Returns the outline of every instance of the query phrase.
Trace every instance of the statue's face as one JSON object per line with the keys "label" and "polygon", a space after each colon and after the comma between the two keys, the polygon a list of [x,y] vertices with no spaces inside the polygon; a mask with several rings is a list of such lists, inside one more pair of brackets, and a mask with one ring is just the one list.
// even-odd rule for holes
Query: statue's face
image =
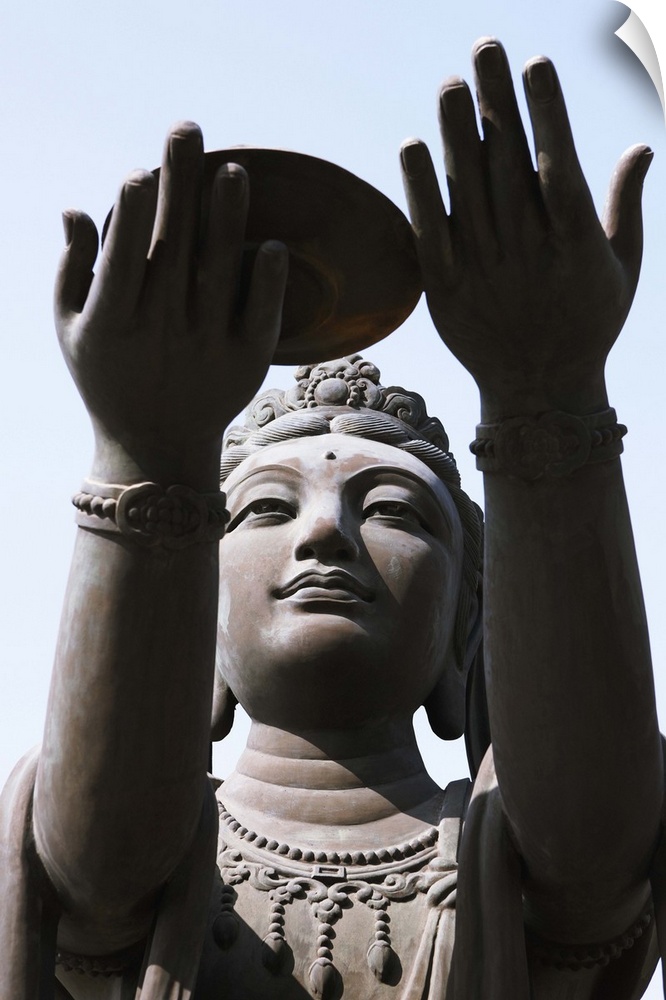
{"label": "statue's face", "polygon": [[437,477],[419,459],[390,446],[344,435],[333,434],[290,441],[265,448],[242,463],[225,482],[231,519],[220,549],[219,643],[221,668],[236,697],[254,720],[295,730],[350,727],[410,716],[433,689],[442,669],[453,669],[452,637],[462,570],[462,529],[451,496]]}

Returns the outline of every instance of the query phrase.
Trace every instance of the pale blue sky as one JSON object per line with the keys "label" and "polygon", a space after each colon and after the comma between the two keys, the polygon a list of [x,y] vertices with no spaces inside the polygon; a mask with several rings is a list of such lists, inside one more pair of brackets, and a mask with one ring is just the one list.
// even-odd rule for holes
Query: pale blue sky
{"label": "pale blue sky", "polygon": [[[494,33],[504,41],[517,77],[526,58],[543,52],[555,59],[568,99],[580,156],[599,207],[616,159],[632,142],[647,141],[657,154],[646,182],[646,242],[644,271],[635,306],[609,367],[610,399],[628,428],[625,469],[651,625],[659,698],[666,727],[666,615],[663,610],[666,540],[661,509],[666,486],[661,421],[663,392],[666,216],[666,146],[663,119],[657,96],[637,62],[612,35],[623,14],[615,0],[568,0],[547,4],[524,0],[462,2],[387,0],[245,0],[231,4],[228,0],[113,0],[102,5],[76,0],[40,0],[21,4],[6,0],[0,13],[0,111],[4,136],[0,170],[0,255],[3,361],[0,400],[4,468],[0,524],[4,562],[0,603],[0,637],[4,659],[0,675],[0,780],[23,750],[39,741],[60,607],[74,534],[70,497],[88,470],[91,446],[85,414],[59,355],[51,317],[52,278],[62,243],[60,209],[81,206],[101,224],[123,176],[133,167],[157,165],[166,127],[180,117],[200,122],[209,149],[242,143],[291,148],[329,159],[357,173],[404,207],[398,167],[398,144],[410,134],[426,138],[437,157],[436,92],[441,79],[451,74],[469,75],[469,51],[476,37]],[[386,381],[418,389],[447,426],[468,491],[481,502],[481,482],[467,450],[477,419],[478,400],[472,381],[440,344],[422,304],[401,330],[368,353],[381,367]],[[460,774],[461,753],[449,755],[432,737],[424,741],[431,770],[441,783]],[[224,774],[235,751],[233,747],[217,765]],[[286,384],[288,371],[276,370],[271,381]]]}

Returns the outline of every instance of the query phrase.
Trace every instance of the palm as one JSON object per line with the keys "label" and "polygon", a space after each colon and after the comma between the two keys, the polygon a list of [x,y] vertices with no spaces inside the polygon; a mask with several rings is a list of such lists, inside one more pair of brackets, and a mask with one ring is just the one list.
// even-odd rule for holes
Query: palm
{"label": "palm", "polygon": [[444,142],[451,211],[445,212],[428,150],[415,139],[402,146],[404,176],[431,314],[442,339],[475,377],[484,397],[536,392],[542,399],[560,403],[575,396],[586,381],[601,384],[605,359],[626,318],[638,280],[642,243],[640,187],[651,156],[646,147],[632,147],[621,160],[612,183],[603,226],[598,219],[575,152],[563,98],[552,65],[542,57],[531,61],[525,70],[526,89],[535,140],[538,170],[533,168],[504,52],[495,40],[482,40],[475,48],[476,80],[484,139],[478,136],[472,99],[465,82],[453,78],[442,87],[440,120]]}
{"label": "palm", "polygon": [[231,165],[221,169],[216,178],[208,219],[201,219],[202,142],[197,127],[186,124],[175,128],[169,135],[158,187],[152,173],[136,172],[128,178],[120,194],[95,277],[90,273],[97,253],[97,234],[91,219],[77,212],[66,216],[70,239],[60,270],[56,292],[56,321],[63,353],[92,418],[98,438],[112,440],[139,457],[153,453],[180,456],[191,451],[215,451],[227,422],[248,402],[261,383],[278,338],[286,273],[286,252],[280,244],[265,244],[257,257],[247,301],[241,309],[237,295],[248,201],[248,181],[241,168]]}

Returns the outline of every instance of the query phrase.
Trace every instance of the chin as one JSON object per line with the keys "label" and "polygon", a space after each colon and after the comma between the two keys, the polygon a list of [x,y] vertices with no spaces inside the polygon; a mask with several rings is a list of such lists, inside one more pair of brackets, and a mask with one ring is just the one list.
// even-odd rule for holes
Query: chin
{"label": "chin", "polygon": [[322,730],[360,728],[392,720],[410,718],[419,707],[428,692],[424,683],[422,692],[417,691],[412,672],[405,669],[405,661],[387,663],[386,659],[378,656],[376,647],[365,657],[356,642],[352,649],[338,646],[335,653],[328,647],[323,654],[314,650],[301,649],[300,655],[281,663],[271,656],[270,662],[264,661],[260,670],[245,673],[242,679],[236,676],[228,679],[235,696],[253,721],[292,731]]}
{"label": "chin", "polygon": [[226,653],[222,649],[220,667],[235,696],[252,720],[260,723],[293,731],[358,728],[391,720],[410,718],[424,701],[436,682],[440,665],[430,664],[431,652],[419,649],[412,636],[400,635],[400,629],[378,628],[371,617],[359,621],[359,615],[300,610],[255,630],[253,648],[249,650],[246,631],[235,655],[228,653],[235,648],[232,636],[226,635]]}

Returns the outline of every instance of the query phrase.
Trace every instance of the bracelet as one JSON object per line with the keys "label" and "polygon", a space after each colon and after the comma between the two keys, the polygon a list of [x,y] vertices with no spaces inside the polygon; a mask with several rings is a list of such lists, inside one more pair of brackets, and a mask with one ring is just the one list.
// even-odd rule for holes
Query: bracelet
{"label": "bracelet", "polygon": [[79,526],[91,530],[121,534],[146,547],[162,546],[173,549],[180,549],[192,544],[217,541],[222,538],[229,515],[225,509],[225,493],[200,494],[186,486],[176,485],[164,488],[153,482],[144,482],[127,487],[120,485],[84,481],[81,489],[71,500],[77,510],[76,521]]}
{"label": "bracelet", "polygon": [[527,938],[531,951],[542,964],[561,969],[568,969],[574,971],[607,965],[633,947],[638,939],[648,930],[652,922],[652,913],[646,910],[639,918],[625,933],[608,942],[596,944],[576,945],[558,944],[541,938],[533,932],[528,931]]}
{"label": "bracelet", "polygon": [[55,956],[55,964],[66,972],[75,972],[82,976],[97,978],[104,978],[119,977],[130,970],[139,968],[145,951],[145,942],[139,944],[107,956],[99,956],[79,955],[58,949]]}
{"label": "bracelet", "polygon": [[535,480],[544,476],[553,477],[566,476],[585,464],[611,460],[619,456],[623,450],[622,439],[627,432],[626,426],[618,423],[615,410],[611,408],[602,412],[584,417],[575,416],[558,411],[547,412],[537,417],[514,417],[497,424],[481,424],[477,426],[477,437],[470,445],[470,450],[476,457],[478,470],[485,472],[502,472],[527,480]]}

